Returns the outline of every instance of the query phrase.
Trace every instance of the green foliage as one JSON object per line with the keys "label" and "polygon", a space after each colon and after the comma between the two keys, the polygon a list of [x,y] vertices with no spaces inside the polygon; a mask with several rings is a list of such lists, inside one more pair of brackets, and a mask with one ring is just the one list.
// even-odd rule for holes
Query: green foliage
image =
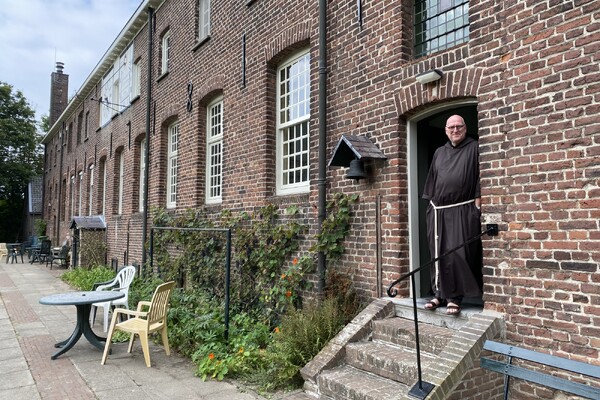
{"label": "green foliage", "polygon": [[342,193],[335,193],[332,199],[327,202],[327,216],[322,225],[321,231],[317,236],[317,243],[310,249],[313,251],[322,251],[326,256],[329,261],[338,260],[344,252],[343,242],[347,233],[350,229],[351,211],[351,206],[358,201],[358,195],[354,194],[349,196]]}
{"label": "green foliage", "polygon": [[114,270],[104,266],[100,266],[89,269],[78,268],[67,271],[61,275],[61,279],[77,289],[83,291],[87,291],[92,290],[94,283],[110,281],[116,276]]}
{"label": "green foliage", "polygon": [[46,220],[39,218],[41,219],[36,219],[34,225],[35,231],[38,236],[39,237],[44,236],[46,235],[47,225],[47,221],[44,221]]}
{"label": "green foliage", "polygon": [[354,317],[360,308],[357,296],[352,281],[346,276],[334,270],[329,270],[327,275],[326,284],[325,299],[321,302],[313,302],[306,305],[303,309],[289,308],[282,320],[280,326],[275,328],[272,342],[268,347],[261,368],[249,374],[244,374],[244,378],[257,385],[263,390],[270,391],[281,389],[299,388],[303,381],[298,371],[309,361]]}
{"label": "green foliage", "polygon": [[34,176],[42,173],[42,150],[38,145],[39,139],[37,132],[34,110],[30,106],[21,91],[13,92],[12,86],[0,81],[0,220],[0,242],[13,241],[19,237],[20,221],[28,181]]}
{"label": "green foliage", "polygon": [[[234,213],[227,209],[219,218],[211,219],[201,210],[189,210],[178,216],[161,209],[152,210],[154,227],[196,228],[194,230],[155,229],[153,240],[153,264],[156,275],[134,281],[130,294],[131,305],[150,298],[155,287],[162,281],[176,280],[181,287],[173,292],[169,312],[169,336],[171,346],[197,364],[197,375],[204,379],[222,379],[227,376],[240,377],[267,390],[295,387],[300,383],[299,370],[357,313],[358,304],[351,280],[329,267],[324,301],[302,306],[301,292],[308,288],[307,275],[314,272],[316,251],[324,251],[330,261],[339,258],[344,251],[343,242],[350,226],[351,206],[359,197],[336,194],[328,204],[328,217],[310,252],[300,255],[300,242],[306,239],[307,227],[298,207],[294,206],[283,210],[274,205],[267,205],[253,212]],[[216,228],[231,228],[232,245],[230,287],[230,314],[229,341],[225,340],[224,306],[225,302],[225,261],[227,245],[225,233]]]}
{"label": "green foliage", "polygon": [[[312,269],[312,257],[304,257],[292,267],[288,267],[289,273],[282,269],[293,253],[298,251],[300,238],[307,229],[305,225],[297,221],[298,213],[296,208],[290,208],[284,212],[285,223],[279,223],[281,216],[277,207],[269,204],[253,213],[242,213],[235,215],[228,210],[221,215],[220,226],[232,229],[231,292],[231,307],[237,311],[248,312],[261,309],[263,319],[276,321],[286,305],[299,299],[298,292],[304,285],[303,273]],[[187,228],[195,228],[206,229],[201,231],[179,230],[156,230],[154,239],[153,262],[163,279],[168,280],[173,279],[178,281],[181,286],[191,286],[202,289],[221,301],[225,299],[225,259],[226,245],[224,232],[209,230],[215,225],[200,212],[195,210],[174,218],[163,210],[154,210],[154,225]],[[289,277],[286,281],[281,279],[282,273]]]}

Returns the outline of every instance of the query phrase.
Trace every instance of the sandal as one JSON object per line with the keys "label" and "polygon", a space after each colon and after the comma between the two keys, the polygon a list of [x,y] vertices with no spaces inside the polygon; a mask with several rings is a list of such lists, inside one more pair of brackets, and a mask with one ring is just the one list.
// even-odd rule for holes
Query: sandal
{"label": "sandal", "polygon": [[461,306],[453,303],[452,304],[448,304],[446,307],[446,314],[456,316],[460,314],[461,310]]}
{"label": "sandal", "polygon": [[441,306],[445,305],[445,300],[435,297],[434,298],[425,303],[424,309],[429,310],[434,310]]}

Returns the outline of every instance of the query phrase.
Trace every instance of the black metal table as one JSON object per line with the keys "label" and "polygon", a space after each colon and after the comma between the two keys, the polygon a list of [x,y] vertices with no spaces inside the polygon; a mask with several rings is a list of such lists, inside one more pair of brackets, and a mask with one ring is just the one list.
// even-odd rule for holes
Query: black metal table
{"label": "black metal table", "polygon": [[110,301],[125,297],[124,293],[116,291],[82,291],[78,292],[73,292],[50,295],[44,297],[39,300],[40,304],[57,306],[64,305],[75,305],[77,309],[77,321],[75,329],[69,338],[54,345],[61,349],[51,356],[52,361],[63,354],[74,346],[82,335],[93,345],[103,351],[106,339],[95,334],[91,328],[89,320],[91,307],[93,303]]}

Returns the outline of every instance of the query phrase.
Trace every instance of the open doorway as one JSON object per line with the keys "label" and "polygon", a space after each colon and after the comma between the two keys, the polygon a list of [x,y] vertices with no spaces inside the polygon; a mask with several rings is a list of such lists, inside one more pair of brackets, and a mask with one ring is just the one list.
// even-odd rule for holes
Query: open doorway
{"label": "open doorway", "polygon": [[[478,140],[477,105],[472,101],[468,101],[436,107],[418,115],[408,121],[408,144],[409,208],[410,260],[411,271],[431,260],[426,237],[426,220],[425,215],[428,202],[421,198],[427,175],[435,150],[447,142],[447,137],[444,129],[446,120],[452,115],[457,114],[462,116],[467,126],[467,135]],[[416,289],[418,293],[410,293],[420,298],[432,296],[430,268],[426,268],[416,275],[417,280]]]}

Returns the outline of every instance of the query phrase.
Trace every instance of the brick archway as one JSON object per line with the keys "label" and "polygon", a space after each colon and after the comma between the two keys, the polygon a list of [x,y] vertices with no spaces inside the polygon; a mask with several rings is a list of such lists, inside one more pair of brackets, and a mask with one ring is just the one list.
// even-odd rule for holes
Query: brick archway
{"label": "brick archway", "polygon": [[472,67],[455,71],[445,72],[443,78],[435,84],[430,84],[424,85],[417,82],[407,85],[402,85],[401,89],[396,93],[395,98],[396,107],[398,116],[403,116],[426,105],[452,99],[453,100],[464,98],[477,98],[484,73],[484,68],[478,67]]}

